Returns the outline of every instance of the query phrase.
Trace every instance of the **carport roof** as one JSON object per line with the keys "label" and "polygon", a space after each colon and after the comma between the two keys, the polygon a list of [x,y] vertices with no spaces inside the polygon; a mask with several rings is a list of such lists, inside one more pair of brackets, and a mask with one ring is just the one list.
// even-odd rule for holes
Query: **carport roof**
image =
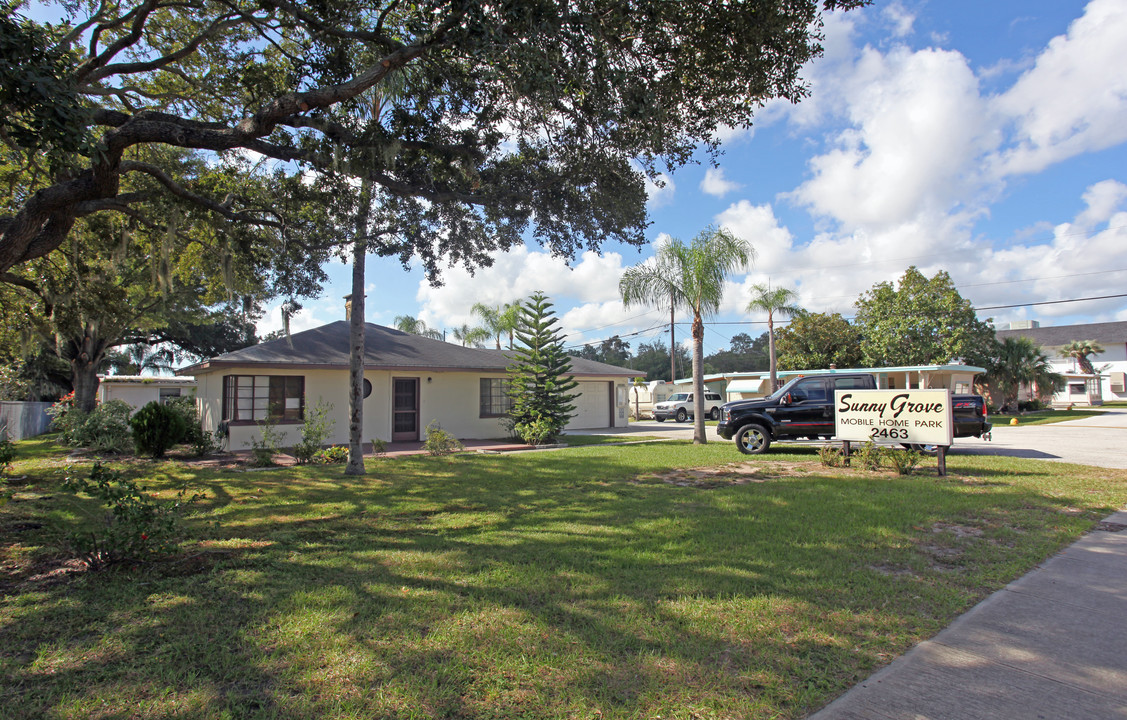
{"label": "carport roof", "polygon": [[[349,321],[338,321],[289,336],[238,350],[177,370],[177,375],[196,375],[240,367],[248,369],[270,368],[345,369],[349,367]],[[512,351],[468,348],[370,323],[365,323],[365,369],[409,369],[442,371],[473,370],[503,373],[511,362]],[[638,371],[572,356],[572,374],[578,376],[634,377],[645,374]]]}

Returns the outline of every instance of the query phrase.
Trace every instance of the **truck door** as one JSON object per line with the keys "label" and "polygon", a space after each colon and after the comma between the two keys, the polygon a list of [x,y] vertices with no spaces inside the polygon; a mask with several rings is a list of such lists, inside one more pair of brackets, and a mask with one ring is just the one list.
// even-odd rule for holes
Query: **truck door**
{"label": "truck door", "polygon": [[779,408],[774,415],[780,424],[780,434],[797,437],[833,434],[834,423],[832,397],[827,388],[827,380],[823,378],[805,378],[796,383],[790,391],[790,403]]}

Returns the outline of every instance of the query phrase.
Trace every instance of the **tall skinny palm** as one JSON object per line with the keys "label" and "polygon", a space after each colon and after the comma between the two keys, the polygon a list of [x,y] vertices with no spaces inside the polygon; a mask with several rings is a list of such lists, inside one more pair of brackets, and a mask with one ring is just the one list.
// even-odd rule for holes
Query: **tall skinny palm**
{"label": "tall skinny palm", "polygon": [[501,349],[501,337],[506,334],[509,336],[509,350],[513,348],[513,336],[520,319],[520,302],[514,302],[498,306],[489,306],[479,302],[474,304],[471,308],[471,312],[481,318],[484,327],[495,339],[497,350]]}
{"label": "tall skinny palm", "polygon": [[653,261],[628,268],[620,279],[619,290],[626,307],[639,304],[685,310],[693,312],[692,336],[693,340],[692,370],[694,394],[694,444],[704,444],[706,440],[704,420],[703,351],[704,319],[716,313],[722,300],[724,280],[733,272],[748,269],[755,256],[755,250],[749,243],[725,230],[708,227],[687,244],[675,239],[659,247]]}
{"label": "tall skinny palm", "polygon": [[754,284],[752,288],[751,299],[746,308],[748,312],[766,312],[768,320],[769,362],[770,382],[773,391],[778,389],[774,326],[774,319],[776,315],[780,317],[792,317],[801,311],[800,307],[794,304],[798,297],[794,291],[783,287],[772,288],[769,284]]}

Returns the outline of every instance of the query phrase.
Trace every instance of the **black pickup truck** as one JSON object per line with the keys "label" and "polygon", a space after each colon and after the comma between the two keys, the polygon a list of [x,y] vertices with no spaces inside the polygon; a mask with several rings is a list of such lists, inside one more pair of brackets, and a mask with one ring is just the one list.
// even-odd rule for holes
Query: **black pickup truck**
{"label": "black pickup truck", "polygon": [[[877,388],[874,376],[865,373],[835,374],[808,376],[794,379],[768,397],[727,403],[722,406],[717,432],[724,439],[735,439],[737,448],[746,455],[764,453],[774,440],[831,438],[835,431],[834,390],[868,390]],[[988,437],[991,427],[985,402],[981,395],[952,395],[955,437]]]}

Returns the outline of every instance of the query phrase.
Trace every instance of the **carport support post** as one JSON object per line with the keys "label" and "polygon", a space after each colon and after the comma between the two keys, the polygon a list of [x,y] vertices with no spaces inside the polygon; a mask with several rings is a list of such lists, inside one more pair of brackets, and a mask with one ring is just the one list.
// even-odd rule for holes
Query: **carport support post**
{"label": "carport support post", "polygon": [[938,449],[937,458],[938,476],[945,477],[947,473],[946,470],[946,446],[939,445]]}

